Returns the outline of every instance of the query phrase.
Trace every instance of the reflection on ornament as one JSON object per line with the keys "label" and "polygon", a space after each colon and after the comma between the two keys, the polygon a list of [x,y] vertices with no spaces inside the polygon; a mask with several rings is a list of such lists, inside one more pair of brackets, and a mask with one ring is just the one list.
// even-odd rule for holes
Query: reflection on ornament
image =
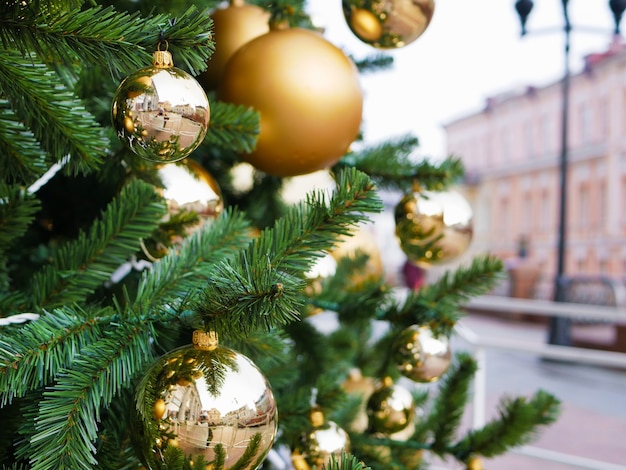
{"label": "reflection on ornament", "polygon": [[419,191],[404,196],[395,208],[396,235],[399,241],[401,248],[409,260],[419,266],[426,268],[436,264],[442,264],[450,261],[465,253],[469,246],[473,235],[473,215],[471,207],[462,195],[454,191],[437,192],[433,191]]}
{"label": "reflection on ornament", "polygon": [[449,368],[451,360],[451,351],[448,338],[442,335],[435,337],[430,327],[413,325],[402,331],[396,339],[394,347],[394,358],[401,373],[406,377],[416,382],[430,382],[437,381],[441,376]]}
{"label": "reflection on ornament", "polygon": [[413,421],[415,414],[415,408],[413,398],[410,392],[400,385],[393,383],[389,377],[386,377],[381,384],[373,393],[370,397],[367,403],[367,412],[369,423],[368,428],[368,432],[373,433],[379,433],[389,436],[404,430],[408,427],[414,425]]}
{"label": "reflection on ornament", "polygon": [[312,295],[320,293],[322,289],[322,284],[326,279],[335,275],[337,268],[337,262],[331,254],[327,254],[318,259],[314,265],[309,271],[305,272],[305,277],[307,280],[307,294]]}
{"label": "reflection on ornament", "polygon": [[118,136],[136,155],[148,160],[158,162],[175,162],[188,156],[203,140],[207,132],[210,116],[209,101],[203,89],[191,75],[173,66],[171,55],[168,51],[155,51],[153,65],[136,71],[122,81],[115,92],[112,105],[112,121]]}
{"label": "reflection on ornament", "polygon": [[246,43],[228,61],[218,91],[219,100],[251,107],[260,112],[260,130],[255,149],[251,154],[242,154],[242,158],[266,173],[280,177],[302,175],[330,167],[341,158],[358,135],[362,119],[363,97],[358,71],[348,56],[318,33],[303,28],[273,29]]}
{"label": "reflection on ornament", "polygon": [[[304,434],[301,439],[300,444],[300,449],[297,449],[292,457],[292,461],[298,461],[299,456],[303,457],[306,463],[313,468],[320,469],[324,466],[328,466],[332,457],[337,461],[340,461],[342,453],[349,453],[351,446],[348,434],[334,422],[325,420],[321,411],[315,409],[311,414],[311,421],[313,428],[310,432]],[[301,465],[300,468],[306,468]]]}
{"label": "reflection on ornament", "polygon": [[231,0],[227,7],[215,9],[210,15],[213,21],[213,36],[216,46],[215,50],[207,64],[207,70],[198,76],[198,80],[206,91],[217,89],[227,62],[234,53],[247,42],[269,31],[270,13],[258,6],[246,4],[244,0]]}
{"label": "reflection on ornament", "polygon": [[433,15],[435,6],[435,0],[342,0],[343,13],[349,28],[360,40],[376,48],[384,49],[401,48],[413,42],[423,34],[429,25]]}
{"label": "reflection on ornament", "polygon": [[290,178],[286,178],[283,183],[280,193],[281,199],[288,204],[295,204],[306,200],[308,194],[314,192],[323,192],[326,197],[330,197],[336,189],[336,182],[332,175],[328,170],[324,169],[311,173]]}
{"label": "reflection on ornament", "polygon": [[[277,429],[277,412],[276,403],[269,384],[257,367],[245,356],[230,349],[216,344],[216,336],[199,331],[194,337],[194,345],[176,349],[158,359],[141,380],[136,393],[136,413],[132,435],[137,447],[141,452],[140,458],[145,466],[150,469],[162,468],[165,449],[169,447],[179,447],[186,458],[193,460],[204,459],[207,465],[215,459],[217,448],[221,447],[225,453],[225,469],[236,468],[246,470],[259,468],[273,444]],[[239,461],[249,447],[255,451],[250,464],[241,465]],[[154,410],[161,399],[166,406],[162,418],[158,419]]]}
{"label": "reflection on ornament", "polygon": [[158,168],[157,173],[163,184],[161,191],[162,196],[166,199],[169,214],[176,214],[182,211],[192,211],[198,214],[202,220],[217,217],[224,210],[224,205],[221,190],[216,180],[200,165],[194,161],[189,159],[179,163],[162,165]]}

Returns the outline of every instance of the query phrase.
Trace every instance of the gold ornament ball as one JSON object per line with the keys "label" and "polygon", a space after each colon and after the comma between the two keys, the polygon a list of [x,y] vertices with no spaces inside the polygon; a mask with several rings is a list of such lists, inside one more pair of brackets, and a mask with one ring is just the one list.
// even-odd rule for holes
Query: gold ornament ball
{"label": "gold ornament ball", "polygon": [[153,66],[140,69],[125,78],[120,84],[114,94],[111,111],[113,125],[119,138],[135,154],[147,160],[164,163],[177,161],[186,157],[200,145],[207,132],[210,116],[210,108],[208,98],[199,83],[188,73],[173,66],[169,52],[165,51],[156,51]]}
{"label": "gold ornament ball", "polygon": [[202,221],[215,218],[223,212],[224,204],[221,189],[213,176],[194,160],[188,159],[178,163],[161,165],[156,172],[164,185],[159,191],[166,200],[169,214],[173,215],[183,211],[192,211],[198,214]]}
{"label": "gold ornament ball", "polygon": [[[336,461],[340,461],[342,453],[349,453],[351,448],[349,435],[333,421],[326,421],[326,422],[314,428],[303,436],[300,443],[301,447],[301,456],[308,465],[312,468],[321,469],[324,465],[328,466],[332,457],[334,457]],[[292,457],[292,461],[297,461],[298,451]],[[300,465],[301,469],[304,466]]]}
{"label": "gold ornament ball", "polygon": [[448,338],[442,335],[436,337],[430,327],[414,325],[403,330],[396,339],[394,346],[394,359],[402,375],[416,382],[426,383],[437,381],[449,368],[451,361],[451,350]]}
{"label": "gold ornament ball", "polygon": [[355,36],[367,44],[380,49],[391,49],[404,47],[418,39],[427,29],[433,17],[435,6],[435,0],[342,0],[342,6],[343,12],[348,26]]}
{"label": "gold ornament ball", "polygon": [[483,470],[482,460],[478,457],[474,456],[468,460],[467,465],[467,470]]}
{"label": "gold ornament ball", "polygon": [[198,80],[207,91],[216,89],[221,81],[222,75],[227,62],[238,49],[249,41],[269,31],[270,13],[258,6],[246,4],[243,0],[231,0],[227,7],[215,9],[210,15],[213,21],[213,36],[215,43],[215,50],[207,64],[207,70],[198,76]]}
{"label": "gold ornament ball", "polygon": [[394,214],[396,227],[395,232],[401,248],[411,262],[423,268],[428,268],[433,265],[443,264],[453,260],[466,252],[471,242],[473,235],[473,214],[471,206],[461,194],[455,191],[417,191],[403,197],[395,208]]}
{"label": "gold ornament ball", "polygon": [[354,284],[354,289],[358,291],[360,284],[369,281],[374,281],[381,278],[384,274],[384,265],[379,247],[373,232],[368,227],[360,226],[352,230],[350,234],[341,237],[341,242],[331,253],[334,258],[338,261],[344,257],[355,258],[358,253],[366,254],[368,258],[363,269],[358,272],[351,273],[350,277]]}
{"label": "gold ornament ball", "polygon": [[255,150],[251,153],[242,155],[242,159],[268,174],[280,177],[302,175],[330,167],[344,155],[359,133],[363,107],[363,95],[358,72],[353,62],[339,49],[316,32],[301,28],[275,29],[246,43],[228,61],[218,92],[219,100],[251,107],[260,112],[260,129]]}
{"label": "gold ornament ball", "polygon": [[[216,446],[222,446],[226,454],[225,469],[238,468],[245,470],[253,470],[259,468],[273,444],[277,430],[277,407],[270,385],[256,365],[247,357],[229,348],[194,341],[194,346],[187,346],[171,351],[157,360],[147,371],[138,386],[135,397],[135,416],[132,435],[143,465],[152,470],[162,467],[164,451],[169,447],[178,447],[187,459],[194,460],[202,458],[209,464],[214,460]],[[258,449],[249,464],[241,466],[238,462],[255,439],[259,441]],[[165,405],[165,410],[160,420],[153,411],[161,399]]]}
{"label": "gold ornament ball", "polygon": [[382,383],[372,394],[368,400],[366,408],[368,417],[368,432],[373,433],[379,433],[388,436],[404,430],[408,427],[412,425],[415,414],[415,406],[411,393],[402,386],[392,382],[389,378],[385,378]]}

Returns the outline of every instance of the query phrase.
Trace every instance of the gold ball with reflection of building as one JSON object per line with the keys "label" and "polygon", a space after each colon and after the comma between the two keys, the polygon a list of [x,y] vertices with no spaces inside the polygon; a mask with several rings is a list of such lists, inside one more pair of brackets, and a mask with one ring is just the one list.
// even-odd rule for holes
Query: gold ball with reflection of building
{"label": "gold ball with reflection of building", "polygon": [[[186,458],[196,461],[203,458],[207,464],[215,459],[217,446],[221,446],[226,453],[224,469],[236,468],[244,470],[256,470],[272,447],[277,432],[278,420],[276,403],[269,383],[255,364],[247,357],[231,349],[219,345],[213,348],[187,346],[173,350],[160,358],[151,366],[137,388],[136,397],[136,415],[133,421],[133,439],[141,451],[140,458],[147,469],[162,468],[164,451],[169,447],[175,447],[181,450]],[[237,466],[239,460],[249,448],[257,450],[249,465]],[[155,408],[161,410],[161,400],[165,405],[164,413],[155,412]]]}
{"label": "gold ball with reflection of building", "polygon": [[395,232],[401,248],[411,262],[424,268],[449,262],[465,253],[469,247],[473,236],[473,211],[466,199],[459,193],[455,191],[417,191],[406,195],[402,198],[395,208],[394,214],[396,227]]}

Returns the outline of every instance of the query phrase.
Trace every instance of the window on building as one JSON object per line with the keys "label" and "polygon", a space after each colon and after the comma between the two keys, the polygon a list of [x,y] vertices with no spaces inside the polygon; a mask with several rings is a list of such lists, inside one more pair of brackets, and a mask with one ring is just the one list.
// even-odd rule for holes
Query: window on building
{"label": "window on building", "polygon": [[526,121],[523,126],[523,138],[524,158],[527,159],[532,158],[534,153],[534,149],[532,121]]}
{"label": "window on building", "polygon": [[581,143],[586,144],[592,141],[593,130],[592,113],[590,108],[586,102],[580,105],[579,109],[580,129]]}
{"label": "window on building", "polygon": [[599,102],[598,119],[599,125],[600,139],[602,140],[606,139],[609,135],[609,111],[608,100],[606,97],[602,97]]}
{"label": "window on building", "polygon": [[540,231],[545,232],[549,230],[550,211],[551,207],[549,193],[548,189],[543,189],[541,193],[540,215],[539,224]]}
{"label": "window on building", "polygon": [[552,144],[554,137],[554,131],[552,121],[548,115],[544,115],[541,119],[541,150],[542,154],[549,154],[552,149]]}
{"label": "window on building", "polygon": [[590,225],[590,210],[589,206],[590,202],[589,197],[589,189],[587,183],[583,183],[579,185],[578,195],[579,199],[578,204],[578,218],[579,226],[583,229]]}
{"label": "window on building", "polygon": [[606,215],[607,213],[607,186],[604,180],[602,178],[598,183],[598,205],[596,213],[597,213],[597,221],[600,226],[604,228],[607,221]]}

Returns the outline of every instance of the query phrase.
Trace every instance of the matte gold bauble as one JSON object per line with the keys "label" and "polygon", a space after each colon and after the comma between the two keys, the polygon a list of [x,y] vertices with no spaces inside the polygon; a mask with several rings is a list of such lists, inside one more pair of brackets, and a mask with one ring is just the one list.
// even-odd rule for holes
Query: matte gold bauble
{"label": "matte gold bauble", "polygon": [[215,9],[210,15],[213,21],[213,37],[216,48],[208,63],[208,69],[198,76],[198,81],[207,91],[216,89],[221,79],[226,64],[232,55],[243,45],[249,41],[269,31],[270,13],[258,6],[246,4],[243,0],[231,0],[227,7]]}
{"label": "matte gold bauble", "polygon": [[408,427],[413,425],[413,421],[415,414],[415,408],[413,398],[410,392],[400,385],[392,382],[390,378],[386,377],[378,388],[372,394],[367,403],[367,412],[369,423],[368,428],[368,432],[373,433],[379,433],[385,435],[391,435],[404,430]]}
{"label": "matte gold bauble", "polygon": [[424,383],[437,381],[449,368],[451,361],[451,351],[448,338],[443,335],[436,337],[428,326],[418,326],[414,325],[403,330],[396,339],[394,346],[394,358],[400,372],[406,377],[416,382]]}
{"label": "matte gold bauble", "polygon": [[210,173],[194,160],[189,159],[179,163],[163,165],[158,168],[157,173],[164,185],[159,191],[166,200],[169,214],[175,214],[184,211],[191,211],[197,213],[202,221],[215,218],[223,212],[224,204],[221,190],[217,182]]}
{"label": "matte gold bauble", "polygon": [[[259,468],[273,444],[277,429],[277,412],[276,403],[269,383],[254,363],[247,357],[228,348],[218,345],[214,334],[197,331],[194,335],[194,345],[176,349],[159,358],[148,370],[138,385],[132,435],[142,463],[150,470],[163,468],[165,454],[168,447],[180,448],[185,458],[196,462],[202,458],[207,466],[214,461],[218,447],[225,451],[225,469],[234,468],[248,470]],[[240,460],[248,448],[255,449],[251,462],[242,465]],[[156,412],[163,401],[165,410],[162,414]]]}
{"label": "matte gold bauble", "polygon": [[374,47],[381,49],[401,48],[413,42],[423,34],[431,22],[435,6],[435,0],[343,0],[342,4],[344,16],[351,31],[362,41]]}
{"label": "matte gold bauble", "polygon": [[[320,469],[324,466],[328,466],[333,456],[336,461],[340,461],[342,453],[349,453],[351,448],[349,435],[340,427],[335,422],[325,420],[321,411],[313,411],[311,415],[312,429],[304,434],[300,441],[300,447],[293,452],[292,461],[296,464],[302,457],[310,468]],[[301,463],[299,468],[306,468]]]}
{"label": "matte gold bauble", "polygon": [[329,167],[341,158],[358,135],[362,117],[363,95],[356,66],[343,52],[316,32],[300,28],[275,29],[246,43],[228,61],[218,92],[219,100],[255,108],[260,114],[260,132],[253,153],[241,155],[243,159],[264,172],[279,177],[302,175]]}
{"label": "matte gold bauble", "polygon": [[432,265],[443,264],[451,261],[465,253],[469,246],[473,235],[473,213],[470,205],[462,195],[454,191],[417,191],[403,197],[395,209],[396,234],[401,248],[411,262],[426,269]]}
{"label": "matte gold bauble", "polygon": [[210,116],[209,101],[204,91],[197,81],[188,73],[173,66],[171,54],[166,51],[155,51],[153,65],[136,71],[124,79],[120,84],[114,94],[111,111],[112,121],[118,136],[132,152],[147,160],[164,163],[177,161],[186,157],[200,145],[207,132]]}
{"label": "matte gold bauble", "polygon": [[366,405],[369,398],[375,389],[375,380],[369,377],[364,377],[359,369],[352,369],[347,379],[343,382],[342,387],[347,394],[360,397],[361,401],[360,410],[351,424],[349,429],[361,433],[366,431],[368,426],[368,418],[366,410]]}

